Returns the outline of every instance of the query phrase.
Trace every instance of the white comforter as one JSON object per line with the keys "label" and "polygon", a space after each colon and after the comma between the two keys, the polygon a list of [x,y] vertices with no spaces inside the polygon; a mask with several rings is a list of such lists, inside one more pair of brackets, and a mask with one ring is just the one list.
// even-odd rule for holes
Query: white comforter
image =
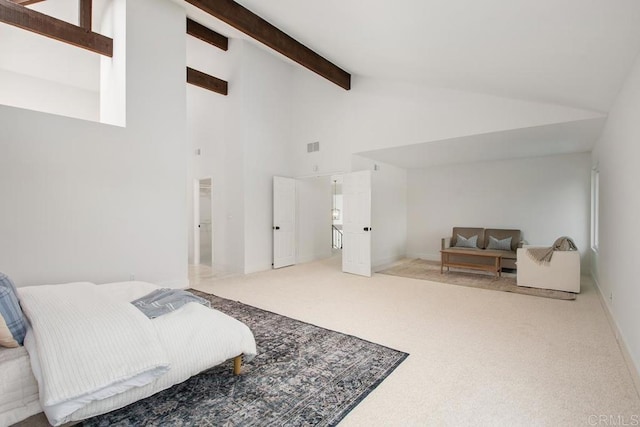
{"label": "white comforter", "polygon": [[[160,346],[159,354],[163,355],[170,364],[169,371],[149,382],[133,380],[133,386],[124,391],[117,380],[114,388],[105,387],[97,396],[87,399],[86,394],[81,394],[79,399],[60,402],[51,399],[52,390],[59,388],[66,389],[69,382],[77,392],[77,366],[71,366],[71,371],[64,374],[50,372],[45,375],[43,361],[50,364],[50,359],[61,359],[58,351],[63,351],[49,339],[42,339],[42,321],[32,322],[33,328],[28,334],[25,345],[30,354],[34,374],[39,383],[41,404],[50,422],[55,425],[83,419],[122,407],[177,384],[202,371],[241,354],[248,360],[255,356],[256,349],[253,335],[246,325],[222,313],[195,303],[189,303],[176,311],[152,320],[147,320],[153,333],[145,329],[145,333],[156,340],[152,347]],[[108,324],[93,322],[93,332],[79,342],[69,343],[73,352],[84,355],[74,359],[74,364],[81,367],[81,372],[93,372],[97,376],[120,380],[122,376],[113,374],[104,361],[115,357],[116,353],[129,352],[116,343],[100,347],[105,354],[97,359],[87,354],[87,347],[92,347],[95,338],[101,339],[102,330],[112,328]],[[91,285],[99,294],[101,298],[130,305],[129,302],[158,288],[154,285],[142,282],[123,282],[104,285]],[[74,328],[75,324],[59,325],[62,334]],[[51,378],[63,377],[54,388],[50,383]],[[25,309],[27,316],[43,317]],[[21,302],[23,295],[28,288],[19,288]],[[85,322],[84,319],[74,318],[74,322]],[[63,372],[66,367],[58,367]],[[135,329],[130,326],[123,329]],[[85,391],[91,391],[88,386]]]}

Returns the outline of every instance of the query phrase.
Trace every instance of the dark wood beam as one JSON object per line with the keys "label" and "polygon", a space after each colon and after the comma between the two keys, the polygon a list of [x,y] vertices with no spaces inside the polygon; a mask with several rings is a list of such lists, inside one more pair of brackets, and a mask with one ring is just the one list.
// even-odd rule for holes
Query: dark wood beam
{"label": "dark wood beam", "polygon": [[314,72],[343,88],[349,91],[351,76],[345,71],[294,39],[273,25],[244,7],[232,0],[185,0],[189,3],[232,26]]}
{"label": "dark wood beam", "polygon": [[79,0],[79,26],[83,28],[88,31],[92,31],[92,6],[93,0]]}
{"label": "dark wood beam", "polygon": [[187,83],[198,86],[205,89],[227,96],[228,92],[228,82],[191,68],[187,66]]}
{"label": "dark wood beam", "polygon": [[24,6],[37,3],[44,1],[45,0],[12,0],[14,3],[24,5]]}
{"label": "dark wood beam", "polygon": [[49,16],[17,4],[8,0],[0,0],[0,22],[2,22],[70,44],[107,56],[113,57],[113,40],[100,34],[88,31],[83,28]]}
{"label": "dark wood beam", "polygon": [[202,25],[197,22],[187,18],[187,34],[188,34],[223,50],[226,51],[228,50],[228,38]]}

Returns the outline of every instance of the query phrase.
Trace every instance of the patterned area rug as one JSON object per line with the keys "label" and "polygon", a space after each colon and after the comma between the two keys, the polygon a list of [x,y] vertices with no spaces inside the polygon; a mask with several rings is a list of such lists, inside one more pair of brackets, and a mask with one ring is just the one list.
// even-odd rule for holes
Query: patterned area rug
{"label": "patterned area rug", "polygon": [[440,263],[436,262],[419,259],[414,259],[391,267],[378,273],[431,281],[470,287],[516,293],[549,298],[565,300],[576,300],[576,294],[570,292],[533,288],[518,286],[516,283],[516,275],[511,273],[502,273],[502,277],[496,278],[492,273],[490,274],[480,271],[469,272],[464,270],[452,269],[450,272],[440,273]]}
{"label": "patterned area rug", "polygon": [[322,328],[250,306],[197,291],[190,291],[211,301],[212,307],[244,322],[254,332],[259,354],[250,362],[244,365],[242,375],[233,377],[231,361],[216,367],[162,392],[118,410],[83,421],[84,426],[282,426],[334,426],[387,377],[409,354],[398,351],[351,336]]}

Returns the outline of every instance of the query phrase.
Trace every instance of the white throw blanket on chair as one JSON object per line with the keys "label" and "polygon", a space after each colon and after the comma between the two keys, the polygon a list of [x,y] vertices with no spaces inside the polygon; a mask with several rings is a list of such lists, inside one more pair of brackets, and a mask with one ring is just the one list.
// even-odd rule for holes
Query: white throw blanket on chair
{"label": "white throw blanket on chair", "polygon": [[[25,287],[19,289],[21,305],[31,324],[37,359],[31,363],[40,370],[41,378],[39,386],[40,401],[51,422],[57,424],[70,414],[92,401],[104,399],[132,388],[149,384],[169,370],[169,360],[150,319],[128,302],[119,301],[98,290],[96,284],[82,283]],[[65,407],[62,414],[58,409],[52,418],[47,411],[48,406]]]}

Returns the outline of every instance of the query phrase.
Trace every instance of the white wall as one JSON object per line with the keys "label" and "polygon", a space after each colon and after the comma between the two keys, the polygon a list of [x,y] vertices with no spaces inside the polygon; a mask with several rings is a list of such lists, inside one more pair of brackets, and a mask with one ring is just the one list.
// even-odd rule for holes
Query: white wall
{"label": "white wall", "polygon": [[126,126],[127,110],[127,48],[126,1],[120,0],[110,0],[106,6],[100,24],[100,33],[113,39],[113,57],[100,56],[99,61],[100,68],[99,99],[100,106],[99,115],[99,122],[119,126]]}
{"label": "white wall", "polygon": [[[438,89],[354,76],[352,91],[346,91],[303,69],[285,62],[275,55],[248,42],[232,39],[229,52],[218,51],[211,56],[203,53],[217,49],[210,47],[196,47],[202,54],[189,55],[194,68],[225,78],[226,69],[234,70],[229,77],[230,92],[227,100],[205,99],[205,95],[191,96],[192,90],[188,89],[190,110],[195,113],[189,121],[192,148],[203,147],[203,153],[190,177],[214,175],[214,206],[217,192],[227,195],[223,199],[227,210],[223,233],[230,234],[223,246],[218,246],[218,230],[214,230],[216,247],[234,260],[227,263],[237,271],[246,273],[270,268],[272,255],[272,210],[271,179],[272,175],[295,176],[315,176],[354,170],[351,156],[361,151],[443,139],[465,135],[597,117],[602,115],[588,111],[445,89]],[[399,196],[405,194],[406,172],[395,169],[391,185],[381,178],[380,208],[382,218],[390,216],[406,218],[406,198]],[[374,264],[386,262],[404,254],[406,241],[406,219],[400,219],[396,230],[390,230],[384,240],[387,247],[376,249]],[[320,152],[307,154],[306,143],[320,141]],[[387,213],[390,206],[403,206]],[[214,217],[222,214],[214,208]],[[236,220],[239,213],[243,221]]]}
{"label": "white wall", "polygon": [[0,104],[4,105],[50,113],[87,120],[98,121],[99,117],[99,92],[65,85],[50,81],[0,69]]}
{"label": "white wall", "polygon": [[296,185],[296,194],[297,216],[296,230],[297,246],[296,263],[303,263],[332,256],[332,230],[331,226],[332,222],[331,212],[332,184],[329,176],[298,179]]}
{"label": "white wall", "polygon": [[[188,36],[187,40],[188,66],[229,81],[229,93],[227,97],[192,86],[187,89],[188,121],[188,138],[192,154],[189,180],[210,175],[213,179],[214,261],[216,268],[234,273],[248,273],[272,268],[272,179],[274,175],[290,176],[290,156],[287,149],[290,138],[291,105],[290,94],[290,78],[291,66],[273,55],[240,39],[230,39],[229,50],[225,52]],[[188,226],[192,243],[193,225],[191,220]],[[190,194],[188,203],[192,210],[193,198]],[[201,149],[201,156],[195,156],[195,149]]]}
{"label": "white wall", "polygon": [[[190,36],[184,36],[187,48],[187,65],[198,70],[229,81],[229,95],[225,96],[191,85],[187,85],[187,137],[189,148],[188,196],[187,200],[189,221],[184,225],[188,228],[189,244],[189,262],[193,263],[193,181],[199,178],[211,177],[213,206],[212,213],[214,244],[213,251],[214,265],[217,270],[239,273],[244,272],[244,198],[243,193],[244,171],[244,150],[240,137],[238,112],[242,103],[242,75],[240,68],[242,62],[243,42],[233,39],[229,43],[229,50],[225,52]],[[200,155],[196,155],[196,149],[200,149]]]}
{"label": "white wall", "polygon": [[127,18],[127,127],[123,128],[4,106],[0,107],[0,192],[3,208],[0,212],[0,270],[13,277],[19,286],[80,280],[99,282],[127,280],[133,272],[137,279],[177,286],[187,286],[185,184],[186,160],[184,9],[169,0],[137,0],[126,2]]}
{"label": "white wall", "polygon": [[373,271],[377,271],[402,258],[406,255],[407,230],[407,171],[397,167],[358,156],[352,156],[352,167],[354,171],[365,170],[371,170],[372,177],[371,182],[372,189],[371,200],[372,219],[371,223],[372,231],[371,237],[372,241],[371,263]]}
{"label": "white wall", "polygon": [[593,163],[600,172],[600,196],[599,249],[593,256],[594,277],[603,295],[636,367],[636,372],[640,371],[640,311],[637,304],[640,299],[640,287],[638,283],[637,257],[640,252],[640,229],[638,225],[638,212],[640,212],[640,193],[637,188],[640,181],[640,169],[637,164],[640,157],[640,122],[637,115],[640,110],[640,59],[637,59],[611,111],[605,128],[593,151]]}
{"label": "white wall", "polygon": [[[386,148],[475,134],[597,117],[599,113],[493,96],[354,76],[352,90],[347,92],[304,70],[295,69],[293,76],[293,111],[291,149],[296,176],[303,176],[315,173],[346,172],[363,168],[372,169],[373,162],[357,157],[352,161],[353,154],[378,148]],[[437,246],[429,248],[417,243],[414,227],[406,218],[406,171],[386,165],[373,174],[373,213],[375,224],[373,236],[373,266],[384,265],[405,254],[407,230],[414,247],[409,252],[437,254]],[[320,141],[320,152],[306,153],[306,143]],[[574,234],[585,243],[586,225]],[[451,195],[447,195],[438,201],[448,201]],[[580,214],[585,215],[585,207],[581,206]],[[549,231],[555,240],[555,231]],[[438,237],[442,231],[434,230]],[[409,204],[414,203],[409,196]]]}
{"label": "white wall", "polygon": [[[305,70],[296,68],[292,76],[293,93],[292,146],[296,176],[305,176],[310,174],[349,171],[351,166],[349,156],[360,152],[504,130],[599,117],[600,113],[481,94],[354,76],[351,91],[346,91]],[[310,154],[306,153],[306,143],[320,141],[320,152]]]}
{"label": "white wall", "polygon": [[452,227],[459,226],[521,229],[524,238],[529,244],[549,246],[559,237],[565,235],[574,239],[582,255],[583,270],[587,272],[589,235],[590,171],[590,155],[585,153],[544,157],[448,165],[408,171],[408,225],[409,233],[407,249],[409,256],[435,260],[439,259],[439,251],[442,237],[450,236]]}
{"label": "white wall", "polygon": [[292,67],[272,54],[245,42],[242,68],[243,78],[241,119],[237,126],[243,131],[244,153],[245,158],[244,169],[245,236],[245,273],[270,269],[273,259],[272,227],[273,223],[273,202],[272,179],[274,175],[292,176],[292,168],[289,149],[292,105],[291,100],[291,82]]}
{"label": "white wall", "polygon": [[[420,86],[397,82],[353,76],[352,91],[345,91],[304,70],[295,69],[293,76],[293,108],[291,147],[295,176],[304,176],[312,174],[348,172],[357,168],[372,168],[373,162],[361,159],[352,161],[352,155],[365,151],[505,130],[600,117],[598,113],[564,107],[517,100],[488,95]],[[405,196],[406,172],[387,166],[373,176],[373,204],[374,226],[372,255],[374,268],[385,265],[408,252],[414,256],[436,257],[441,233],[449,234],[452,218],[446,218],[426,235],[422,214],[415,213],[420,218],[412,221],[411,212],[406,220],[407,209],[416,210],[415,203],[421,203],[420,209],[436,209],[433,202],[416,202],[409,179],[409,197]],[[570,227],[541,227],[542,220],[517,218],[512,220],[515,226],[522,227],[543,244],[550,244],[558,235],[573,234],[581,248],[586,248],[588,228],[585,215],[588,211],[588,179],[576,185],[576,176],[588,169],[582,154],[581,172],[573,170],[569,173],[573,187],[578,187],[578,200],[571,200],[571,214],[578,220],[570,219],[560,221]],[[516,182],[534,190],[534,185],[520,175],[523,180],[509,181],[486,177],[493,184],[510,189],[510,195],[516,191],[513,187]],[[320,141],[320,152],[306,153],[306,143]],[[450,194],[437,194],[438,205],[449,203]],[[496,220],[494,216],[486,215],[474,221],[495,220],[497,226],[507,219]],[[561,177],[564,172],[552,172],[553,175]],[[533,209],[539,215],[549,215]],[[467,180],[473,184],[476,178]],[[453,217],[462,214],[454,212]],[[397,219],[391,223],[388,218]]]}

